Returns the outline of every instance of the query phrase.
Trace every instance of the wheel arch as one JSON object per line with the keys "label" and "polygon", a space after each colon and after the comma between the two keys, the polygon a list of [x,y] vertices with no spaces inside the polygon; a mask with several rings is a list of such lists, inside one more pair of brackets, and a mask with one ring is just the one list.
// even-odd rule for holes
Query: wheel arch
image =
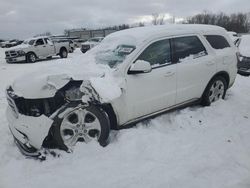
{"label": "wheel arch", "polygon": [[229,73],[228,73],[225,71],[222,71],[218,72],[210,79],[205,88],[202,94],[201,98],[203,98],[204,95],[207,89],[207,88],[212,80],[217,77],[219,76],[223,77],[226,81],[227,85],[227,89],[228,88],[230,81]]}
{"label": "wheel arch", "polygon": [[210,80],[208,84],[212,81],[215,77],[220,76],[224,78],[226,80],[227,86],[228,88],[230,81],[230,77],[228,72],[224,71],[219,71],[221,72],[216,73]]}
{"label": "wheel arch", "polygon": [[101,104],[99,105],[100,107],[101,108],[106,112],[109,118],[110,122],[110,128],[114,130],[118,130],[119,129],[118,126],[117,117],[115,112],[111,104],[109,103],[104,103],[106,104]]}
{"label": "wheel arch", "polygon": [[32,53],[38,58],[37,54],[33,51],[28,51],[26,54],[26,56],[31,53]]}

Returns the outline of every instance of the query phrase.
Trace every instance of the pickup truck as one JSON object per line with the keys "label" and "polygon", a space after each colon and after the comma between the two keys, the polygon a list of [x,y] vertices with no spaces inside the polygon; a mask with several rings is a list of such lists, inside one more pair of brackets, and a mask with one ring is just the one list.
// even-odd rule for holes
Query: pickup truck
{"label": "pickup truck", "polygon": [[40,59],[52,58],[52,56],[54,56],[58,55],[62,58],[67,58],[69,49],[69,42],[65,42],[59,43],[53,42],[47,37],[38,37],[36,38],[32,38],[24,41],[21,45],[14,47],[10,48],[9,50],[5,51],[6,58],[5,58],[7,63],[25,62],[23,61],[25,61],[29,63],[33,63]]}

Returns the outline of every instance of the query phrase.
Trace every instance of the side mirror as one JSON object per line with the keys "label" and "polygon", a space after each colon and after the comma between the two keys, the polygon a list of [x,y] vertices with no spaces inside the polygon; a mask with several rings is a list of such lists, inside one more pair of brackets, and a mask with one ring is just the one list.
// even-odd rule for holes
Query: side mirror
{"label": "side mirror", "polygon": [[147,73],[151,72],[152,68],[149,62],[141,60],[137,60],[130,68],[128,72],[128,74],[134,74]]}

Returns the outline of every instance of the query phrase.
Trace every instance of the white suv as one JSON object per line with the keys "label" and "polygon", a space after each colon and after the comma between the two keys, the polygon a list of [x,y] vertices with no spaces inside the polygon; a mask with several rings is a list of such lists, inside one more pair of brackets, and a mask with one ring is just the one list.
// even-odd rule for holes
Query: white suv
{"label": "white suv", "polygon": [[77,142],[88,142],[95,139],[103,146],[108,143],[110,129],[117,129],[122,128],[144,119],[178,107],[185,106],[192,103],[199,102],[203,105],[207,105],[225,96],[226,90],[233,85],[237,72],[237,52],[236,48],[224,29],[216,26],[194,25],[170,25],[166,26],[155,26],[130,29],[114,33],[105,38],[102,43],[85,54],[80,63],[61,65],[66,67],[60,67],[57,71],[39,71],[40,77],[35,77],[36,73],[17,79],[6,91],[9,104],[7,113],[10,129],[18,146],[25,155],[40,155],[40,149],[53,146],[65,150],[71,150]]}

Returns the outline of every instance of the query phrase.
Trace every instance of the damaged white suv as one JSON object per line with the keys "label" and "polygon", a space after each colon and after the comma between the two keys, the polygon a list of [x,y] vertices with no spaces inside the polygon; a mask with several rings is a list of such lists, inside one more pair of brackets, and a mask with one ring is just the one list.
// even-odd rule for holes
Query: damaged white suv
{"label": "damaged white suv", "polygon": [[50,67],[46,70],[24,76],[16,80],[6,91],[9,104],[7,114],[10,129],[18,146],[24,154],[34,156],[40,155],[41,149],[54,147],[70,151],[77,142],[89,142],[96,139],[103,147],[108,143],[110,129],[118,129],[169,110],[197,102],[207,105],[225,96],[226,90],[233,85],[237,72],[237,50],[224,29],[216,26],[194,25],[169,25],[167,26],[154,26],[129,29],[114,33],[105,38],[102,43],[77,59],[72,64],[62,63],[56,67]]}

